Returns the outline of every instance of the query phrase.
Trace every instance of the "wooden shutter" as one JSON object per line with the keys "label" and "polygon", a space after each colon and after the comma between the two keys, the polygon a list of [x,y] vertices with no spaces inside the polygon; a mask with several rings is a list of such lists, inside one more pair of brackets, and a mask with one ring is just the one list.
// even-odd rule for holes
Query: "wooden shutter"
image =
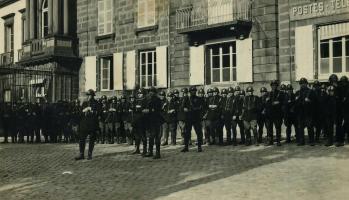
{"label": "wooden shutter", "polygon": [[131,90],[132,90],[135,88],[136,82],[136,62],[135,64],[136,58],[136,53],[133,49],[133,51],[128,51],[126,54],[126,89]]}
{"label": "wooden shutter", "polygon": [[155,0],[147,0],[147,13],[146,15],[147,21],[146,23],[148,26],[155,25],[155,23],[156,5]]}
{"label": "wooden shutter", "polygon": [[98,3],[98,35],[100,35],[104,34],[106,30],[105,29],[105,12],[104,5],[105,7],[104,0],[99,0]]}
{"label": "wooden shutter", "polygon": [[202,46],[194,47],[190,47],[190,85],[204,85],[205,75],[205,49],[204,45],[200,45]]}
{"label": "wooden shutter", "polygon": [[89,57],[85,57],[85,89],[86,91],[90,89],[96,90],[96,56],[87,56]]}
{"label": "wooden shutter", "polygon": [[313,80],[314,78],[314,55],[313,28],[312,24],[307,26],[297,27],[295,30],[295,50],[296,78],[297,82],[301,78],[303,77],[308,79],[309,80]]}
{"label": "wooden shutter", "polygon": [[138,0],[138,27],[144,27],[146,23],[146,0]]}
{"label": "wooden shutter", "polygon": [[157,87],[162,88],[167,88],[168,86],[168,74],[167,69],[168,71],[167,60],[168,60],[167,55],[167,46],[161,46],[156,48],[156,68],[157,75],[156,79],[157,83]]}
{"label": "wooden shutter", "polygon": [[106,0],[106,4],[107,3],[105,7],[105,33],[108,34],[113,32],[113,0]]}
{"label": "wooden shutter", "polygon": [[0,47],[0,53],[4,53],[5,51],[4,47],[6,46],[2,43],[3,42],[6,40],[4,40],[5,36],[5,29],[4,20],[0,20],[0,34],[1,42],[2,40]]}
{"label": "wooden shutter", "polygon": [[114,86],[114,90],[123,90],[123,54],[122,52],[120,53],[114,53],[113,56],[113,72]]}
{"label": "wooden shutter", "polygon": [[240,82],[253,82],[252,57],[252,38],[248,38],[243,40],[238,40],[236,41],[237,53],[237,81]]}

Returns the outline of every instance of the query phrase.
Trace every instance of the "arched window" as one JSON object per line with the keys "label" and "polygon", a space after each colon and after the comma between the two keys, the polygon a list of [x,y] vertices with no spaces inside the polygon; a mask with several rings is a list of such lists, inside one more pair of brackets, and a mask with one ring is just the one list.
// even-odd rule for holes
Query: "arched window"
{"label": "arched window", "polygon": [[42,37],[44,37],[48,35],[48,28],[49,30],[48,23],[48,4],[47,0],[44,0],[42,4],[41,21],[41,27]]}

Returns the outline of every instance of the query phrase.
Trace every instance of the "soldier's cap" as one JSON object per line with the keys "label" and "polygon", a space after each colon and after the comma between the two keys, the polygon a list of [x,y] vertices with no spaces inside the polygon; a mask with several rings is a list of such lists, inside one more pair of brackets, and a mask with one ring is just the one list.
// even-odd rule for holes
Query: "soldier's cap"
{"label": "soldier's cap", "polygon": [[299,82],[299,84],[308,84],[308,80],[305,78],[301,78]]}
{"label": "soldier's cap", "polygon": [[181,91],[183,93],[188,93],[188,88],[182,88]]}
{"label": "soldier's cap", "polygon": [[175,94],[179,94],[179,90],[178,89],[174,89],[172,93]]}
{"label": "soldier's cap", "polygon": [[254,90],[252,86],[248,86],[246,90],[246,92],[253,92]]}
{"label": "soldier's cap", "polygon": [[86,93],[87,96],[95,96],[95,91],[93,89],[89,89]]}
{"label": "soldier's cap", "polygon": [[348,77],[344,75],[345,76],[343,76],[340,78],[340,82],[348,82]]}
{"label": "soldier's cap", "polygon": [[338,80],[338,76],[336,74],[332,74],[331,76],[330,74],[329,81],[330,83],[335,82],[339,81]]}
{"label": "soldier's cap", "polygon": [[228,94],[228,93],[227,89],[224,88],[221,90],[221,94]]}
{"label": "soldier's cap", "polygon": [[286,87],[287,90],[293,90],[293,86],[290,84],[289,83]]}

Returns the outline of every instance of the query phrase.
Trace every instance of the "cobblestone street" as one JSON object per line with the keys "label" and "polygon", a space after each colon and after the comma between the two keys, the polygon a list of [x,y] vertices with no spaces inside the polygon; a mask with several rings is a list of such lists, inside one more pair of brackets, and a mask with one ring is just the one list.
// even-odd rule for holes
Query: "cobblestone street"
{"label": "cobblestone street", "polygon": [[53,200],[70,199],[78,200],[83,199],[144,199],[148,200],[157,199],[285,199],[291,200],[300,199],[347,199],[349,195],[349,145],[342,148],[320,146],[310,147],[311,146],[298,147],[294,144],[277,147],[254,146],[248,147],[240,146],[236,147],[230,146],[221,147],[213,146],[204,146],[204,153],[197,153],[194,146],[189,153],[179,153],[180,146],[162,148],[162,159],[156,160],[130,155],[134,148],[126,145],[96,145],[93,161],[84,161],[78,162],[73,159],[78,153],[78,144],[0,144],[0,200],[47,199]]}

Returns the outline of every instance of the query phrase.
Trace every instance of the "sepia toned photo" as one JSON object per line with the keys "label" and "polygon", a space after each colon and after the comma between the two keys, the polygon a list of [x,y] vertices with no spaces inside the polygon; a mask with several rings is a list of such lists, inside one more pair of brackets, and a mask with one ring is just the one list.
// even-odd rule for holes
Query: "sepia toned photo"
{"label": "sepia toned photo", "polygon": [[0,200],[238,200],[349,200],[349,0],[0,0]]}

